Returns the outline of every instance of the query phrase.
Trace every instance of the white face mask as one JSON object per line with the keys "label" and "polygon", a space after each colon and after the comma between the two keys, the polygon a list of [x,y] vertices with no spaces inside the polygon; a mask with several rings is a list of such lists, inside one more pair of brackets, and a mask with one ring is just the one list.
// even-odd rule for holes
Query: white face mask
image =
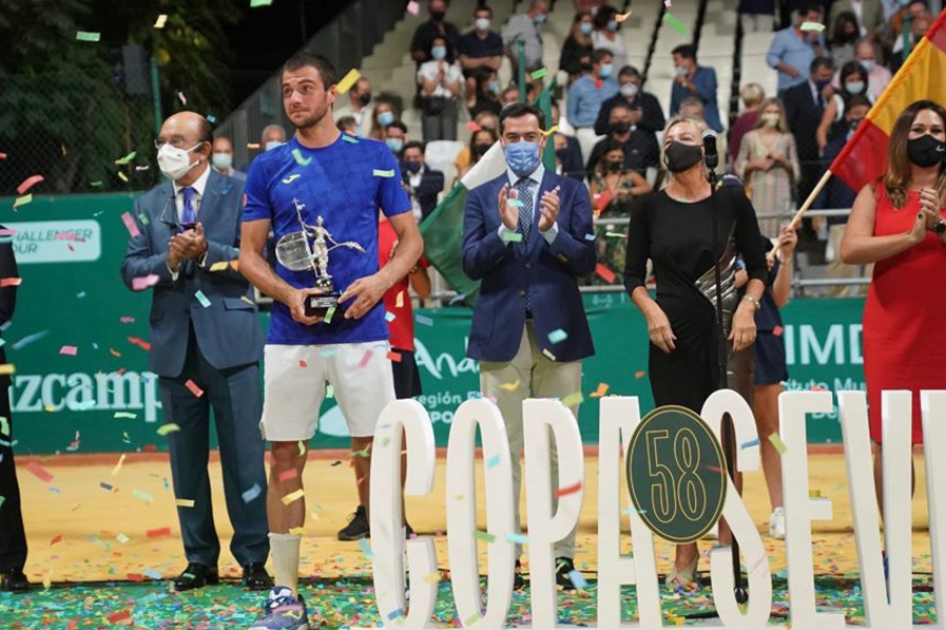
{"label": "white face mask", "polygon": [[631,98],[635,97],[638,93],[639,88],[636,84],[632,83],[628,83],[620,86],[620,93],[626,98]]}
{"label": "white face mask", "polygon": [[218,153],[216,152],[212,154],[212,162],[214,167],[219,170],[229,170],[232,165],[232,153]]}
{"label": "white face mask", "polygon": [[160,148],[157,155],[158,165],[163,174],[172,180],[176,181],[185,175],[193,167],[200,163],[198,161],[190,162],[189,154],[202,143],[199,143],[189,149],[183,149],[175,147],[168,143],[164,143]]}
{"label": "white face mask", "polygon": [[762,115],[762,119],[765,124],[770,127],[776,127],[780,121],[781,117],[779,114],[771,113],[766,113]]}
{"label": "white face mask", "polygon": [[265,151],[269,151],[278,147],[285,143],[275,140],[271,140],[265,143]]}
{"label": "white face mask", "polygon": [[480,31],[488,31],[490,27],[491,23],[488,18],[478,18],[475,22],[476,29]]}

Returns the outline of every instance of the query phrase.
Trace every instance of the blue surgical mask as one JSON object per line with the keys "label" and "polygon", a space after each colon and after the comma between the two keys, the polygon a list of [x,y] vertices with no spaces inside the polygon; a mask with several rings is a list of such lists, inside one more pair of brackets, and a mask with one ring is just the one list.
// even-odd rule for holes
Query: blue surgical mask
{"label": "blue surgical mask", "polygon": [[399,138],[387,138],[385,141],[390,150],[394,153],[400,153],[403,149],[404,143],[403,139]]}
{"label": "blue surgical mask", "polygon": [[865,83],[861,82],[849,82],[845,84],[847,92],[850,94],[863,94],[865,87]]}
{"label": "blue surgical mask", "polygon": [[498,80],[491,80],[488,85],[488,90],[492,93],[497,95],[500,91],[500,85]]}
{"label": "blue surgical mask", "polygon": [[684,67],[680,66],[681,67],[676,67],[675,71],[675,75],[680,76],[684,76],[688,74],[688,70]]}
{"label": "blue surgical mask", "polygon": [[546,23],[548,18],[547,14],[543,13],[539,13],[534,19],[534,23],[536,26],[540,26]]}
{"label": "blue surgical mask", "polygon": [[602,64],[599,72],[599,76],[604,79],[604,78],[608,78],[612,76],[613,72],[613,64]]}
{"label": "blue surgical mask", "polygon": [[446,48],[443,46],[434,46],[431,52],[433,59],[437,60],[441,60],[445,59],[446,55]]}
{"label": "blue surgical mask", "polygon": [[378,122],[381,127],[385,127],[393,123],[395,120],[394,114],[391,112],[384,112],[379,114],[377,118]]}
{"label": "blue surgical mask", "polygon": [[875,65],[875,60],[861,60],[859,62],[865,71],[865,72],[870,73],[874,69]]}
{"label": "blue surgical mask", "polygon": [[580,32],[584,35],[590,35],[593,30],[593,23],[582,23],[580,26]]}
{"label": "blue surgical mask", "polygon": [[540,158],[539,143],[522,141],[506,144],[504,147],[504,152],[507,164],[512,171],[519,177],[525,177],[532,174],[536,169],[540,162]]}
{"label": "blue surgical mask", "polygon": [[607,28],[613,32],[616,32],[618,29],[618,21],[613,19],[608,22],[607,27]]}

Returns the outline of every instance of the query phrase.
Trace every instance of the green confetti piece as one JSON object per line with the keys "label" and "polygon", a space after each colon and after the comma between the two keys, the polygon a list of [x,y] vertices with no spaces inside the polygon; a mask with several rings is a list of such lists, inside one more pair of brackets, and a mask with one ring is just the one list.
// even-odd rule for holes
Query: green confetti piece
{"label": "green confetti piece", "polygon": [[358,139],[351,135],[347,133],[342,133],[342,137],[343,141],[353,144],[357,144],[359,143]]}
{"label": "green confetti piece", "polygon": [[19,197],[14,201],[13,208],[15,209],[24,205],[31,203],[33,199],[32,194],[28,194],[23,196]]}
{"label": "green confetti piece", "polygon": [[156,430],[157,434],[161,436],[165,436],[172,432],[180,431],[180,426],[172,422],[167,424],[163,425]]}
{"label": "green confetti piece", "polygon": [[11,435],[10,434],[10,430],[8,421],[6,417],[0,417],[0,434],[7,436]]}
{"label": "green confetti piece", "polygon": [[147,226],[149,224],[149,220],[145,213],[139,213],[138,217],[140,221],[143,226]]}
{"label": "green confetti piece", "polygon": [[0,507],[1,509],[5,501],[5,496],[0,495]]}
{"label": "green confetti piece", "polygon": [[568,337],[567,333],[562,329],[556,329],[548,334],[548,338],[551,343],[558,343],[567,339]]}
{"label": "green confetti piece", "polygon": [[617,232],[606,232],[605,236],[607,237],[605,238],[615,238],[624,239],[628,236],[626,234]]}
{"label": "green confetti piece", "polygon": [[298,164],[302,166],[307,166],[311,163],[312,159],[311,157],[304,157],[299,149],[295,148],[292,152],[293,157]]}
{"label": "green confetti piece", "polygon": [[521,242],[523,239],[522,233],[505,231],[503,232],[501,237],[504,242],[508,243],[512,242],[513,243]]}
{"label": "green confetti piece", "polygon": [[136,156],[136,151],[132,151],[132,152],[125,156],[119,159],[114,162],[118,165],[125,165],[132,161]]}
{"label": "green confetti piece", "polygon": [[576,393],[565,396],[562,400],[563,405],[567,407],[571,407],[579,405],[583,402],[583,396],[580,392],[576,392]]}
{"label": "green confetti piece", "polygon": [[138,416],[134,413],[128,412],[117,412],[113,415],[115,419],[123,419],[121,418],[130,419],[134,419]]}
{"label": "green confetti piece", "polygon": [[255,8],[272,5],[273,0],[250,0],[250,8]]}
{"label": "green confetti piece", "polygon": [[326,396],[329,400],[330,399],[334,398],[334,390],[333,386],[330,382],[329,384],[327,384]]}
{"label": "green confetti piece", "polygon": [[487,543],[491,543],[495,541],[496,537],[488,532],[477,530],[475,533],[475,539],[486,541]]}
{"label": "green confetti piece", "polygon": [[195,297],[200,303],[204,308],[209,308],[211,304],[210,300],[198,289],[195,294]]}
{"label": "green confetti piece", "polygon": [[93,181],[95,182],[90,182],[90,186],[95,188],[104,186],[102,181]]}
{"label": "green confetti piece", "polygon": [[531,73],[531,78],[537,80],[545,77],[547,73],[547,69],[543,67]]}
{"label": "green confetti piece", "polygon": [[133,490],[132,495],[134,497],[149,503],[154,503],[154,497],[149,493],[143,491],[137,490]]}
{"label": "green confetti piece", "polygon": [[800,30],[807,32],[822,32],[826,29],[825,25],[820,23],[814,22],[805,22],[800,26]]}
{"label": "green confetti piece", "polygon": [[667,11],[664,15],[664,23],[672,28],[682,35],[686,35],[688,31],[687,27],[678,19]]}
{"label": "green confetti piece", "polygon": [[330,324],[334,315],[336,310],[336,306],[332,306],[327,309],[326,314],[324,319],[325,323]]}
{"label": "green confetti piece", "polygon": [[384,178],[393,178],[395,174],[395,170],[389,170],[373,169],[373,175]]}
{"label": "green confetti piece", "polygon": [[99,42],[102,34],[95,32],[89,32],[77,31],[76,36],[76,41],[95,42]]}
{"label": "green confetti piece", "polygon": [[787,447],[783,441],[777,433],[773,433],[767,438],[780,455],[786,453]]}
{"label": "green confetti piece", "polygon": [[481,615],[479,613],[475,613],[467,618],[464,622],[464,626],[469,627],[475,624],[481,619]]}

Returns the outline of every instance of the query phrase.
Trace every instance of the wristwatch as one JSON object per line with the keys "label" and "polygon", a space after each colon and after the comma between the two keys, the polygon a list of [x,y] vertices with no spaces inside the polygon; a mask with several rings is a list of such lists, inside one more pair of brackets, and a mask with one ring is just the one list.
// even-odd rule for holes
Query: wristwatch
{"label": "wristwatch", "polygon": [[941,236],[946,232],[946,220],[941,219],[933,226],[933,230],[936,235]]}

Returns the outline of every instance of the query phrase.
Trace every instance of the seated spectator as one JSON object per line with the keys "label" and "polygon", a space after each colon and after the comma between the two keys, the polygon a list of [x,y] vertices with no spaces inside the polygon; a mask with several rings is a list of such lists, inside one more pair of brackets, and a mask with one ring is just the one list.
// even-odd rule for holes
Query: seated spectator
{"label": "seated spectator", "polygon": [[386,127],[384,141],[392,152],[397,160],[400,161],[403,155],[403,150],[408,140],[408,130],[405,124],[400,121],[395,121]]}
{"label": "seated spectator", "polygon": [[817,148],[822,152],[827,144],[833,137],[846,131],[843,121],[846,102],[854,95],[866,96],[868,85],[868,76],[860,62],[852,60],[848,62],[841,68],[839,89],[834,92],[832,98],[827,101],[826,106],[816,133]]}
{"label": "seated spectator", "polygon": [[600,136],[608,133],[610,122],[610,111],[615,105],[622,103],[630,107],[634,115],[633,125],[636,126],[636,130],[654,134],[663,130],[666,123],[659,101],[652,94],[645,92],[640,92],[641,76],[637,69],[632,66],[623,66],[618,74],[619,94],[603,101],[595,125],[595,132]]}
{"label": "seated spectator", "polygon": [[446,38],[438,37],[433,39],[432,60],[423,63],[417,74],[417,82],[421,86],[422,118],[422,129],[425,142],[437,140],[455,140],[457,136],[458,105],[462,92],[463,78],[461,69],[453,60],[453,53]]}
{"label": "seated spectator", "polygon": [[744,108],[743,112],[734,123],[728,134],[728,143],[730,154],[730,165],[735,165],[743,137],[747,132],[755,127],[758,117],[758,108],[765,99],[765,93],[762,87],[755,83],[750,83],[743,86],[740,93]]}
{"label": "seated spectator", "polygon": [[717,102],[717,82],[715,69],[697,65],[696,48],[691,44],[677,46],[672,52],[673,60],[676,70],[671,94],[670,115],[676,115],[679,111],[683,100],[689,97],[696,97],[702,102],[705,115],[706,124],[714,131],[721,132],[723,128],[720,119]]}
{"label": "seated spectator", "polygon": [[[502,108],[498,97],[499,87],[498,77],[496,72],[487,68],[483,68],[473,73],[468,79],[465,103],[470,117],[475,119],[478,114],[485,111],[499,114]],[[469,89],[471,79],[473,83],[473,88]]]}
{"label": "seated spectator", "polygon": [[348,92],[349,104],[334,110],[336,124],[342,118],[348,116],[352,117],[356,124],[355,135],[366,137],[370,135],[372,122],[371,87],[370,81],[362,76]]}
{"label": "seated spectator", "polygon": [[213,168],[222,174],[240,180],[246,180],[246,173],[233,168],[233,151],[232,144],[229,138],[225,136],[218,136],[214,138],[212,149],[212,162]]}
{"label": "seated spectator", "polygon": [[263,128],[261,136],[262,145],[265,151],[268,151],[282,145],[286,142],[287,137],[285,129],[280,124],[270,124]]}
{"label": "seated spectator", "polygon": [[501,92],[500,97],[500,102],[502,109],[512,104],[520,102],[520,89],[515,85],[510,85]]}
{"label": "seated spectator", "polygon": [[[861,63],[868,75],[868,89],[867,96],[872,102],[877,100],[892,79],[892,74],[883,64],[878,62],[880,56],[879,45],[866,39],[861,39],[855,47],[855,59]],[[834,75],[833,84],[837,88],[840,84],[840,71]]]}
{"label": "seated spectator", "polygon": [[461,37],[460,32],[453,23],[446,21],[446,12],[449,6],[448,0],[428,0],[428,10],[431,18],[417,27],[413,36],[410,46],[411,55],[419,69],[422,64],[432,59],[431,52],[435,38],[444,38],[448,43],[451,50],[457,50]]}
{"label": "seated spectator", "polygon": [[[697,120],[702,122],[708,126],[706,119],[706,112],[704,104],[699,98],[694,96],[685,98],[681,104],[678,112],[680,116]],[[718,153],[723,161],[728,157],[726,138],[721,134],[717,136],[717,145]],[[726,164],[721,161],[721,166],[725,168]]]}
{"label": "seated spectator", "polygon": [[[871,273],[870,266],[866,269],[860,266],[845,265],[840,259],[840,244],[847,221],[847,216],[828,216],[827,221],[829,242],[826,253],[829,276],[835,278],[869,277]],[[872,105],[863,95],[854,95],[848,101],[844,116],[847,132],[832,139],[825,148],[824,157],[824,171],[835,160],[857,128],[865,118]],[[813,209],[852,209],[857,193],[838,177],[831,177],[812,205]],[[856,285],[833,286],[828,293],[835,297],[851,297],[863,294],[863,288]]]}
{"label": "seated spectator", "polygon": [[569,85],[576,80],[585,72],[591,69],[593,50],[591,34],[593,29],[591,13],[576,13],[571,31],[562,48],[560,59],[560,70],[565,71],[569,76],[568,81]]}
{"label": "seated spectator", "polygon": [[740,0],[737,10],[742,24],[743,33],[762,32],[772,32],[774,23],[775,0]]}
{"label": "seated spectator", "polygon": [[[484,111],[479,113],[475,118],[471,127],[475,133],[482,129],[492,132],[498,138],[499,116],[491,112]],[[462,148],[457,155],[454,161],[454,165],[458,173],[469,167],[473,162],[472,155],[468,145]]]}
{"label": "seated spectator", "polygon": [[894,42],[890,58],[890,69],[894,74],[898,71],[912,51],[932,24],[932,15],[920,15],[909,20],[909,28],[907,37],[900,36]]}
{"label": "seated spectator", "polygon": [[483,5],[477,7],[474,12],[474,22],[475,28],[461,37],[458,48],[459,62],[466,80],[466,94],[474,93],[477,88],[477,76],[498,72],[502,63],[503,47],[502,39],[499,34],[491,29],[493,12],[489,6]]}
{"label": "seated spectator", "polygon": [[607,50],[595,50],[591,71],[577,80],[568,88],[566,105],[567,109],[566,116],[568,121],[575,130],[583,154],[589,153],[599,139],[594,127],[603,101],[619,93],[619,87],[613,76],[613,54]]}
{"label": "seated spectator", "polygon": [[768,98],[762,104],[755,128],[742,137],[737,159],[733,170],[744,182],[757,214],[778,216],[760,216],[758,221],[761,234],[771,239],[778,235],[783,218],[790,218],[794,197],[793,182],[800,169],[794,138],[788,128],[782,103],[778,98]]}
{"label": "seated spectator", "polygon": [[858,33],[860,37],[874,38],[880,31],[885,24],[884,9],[880,0],[835,0],[831,6],[829,17],[830,30],[835,33],[838,20],[843,13],[850,12],[855,15],[858,27]]}
{"label": "seated spectator", "polygon": [[801,25],[807,22],[820,23],[822,14],[820,6],[813,4],[801,8],[794,24],[778,32],[773,40],[766,57],[767,64],[772,68],[778,70],[778,93],[781,98],[784,91],[792,87],[805,83],[806,79],[805,72],[815,58],[828,55],[823,34],[816,31],[801,31]]}
{"label": "seated spectator", "polygon": [[594,14],[593,21],[594,29],[592,33],[592,43],[594,50],[604,49],[611,52],[615,66],[619,68],[628,64],[626,48],[623,39],[619,34],[620,24],[616,19],[618,12],[612,5],[604,5]]}
{"label": "seated spectator", "polygon": [[534,79],[531,76],[527,75],[526,80],[527,85],[526,102],[529,103],[536,103],[538,100],[545,86],[544,78]]}
{"label": "seated spectator", "polygon": [[354,136],[358,136],[358,126],[356,120],[353,116],[344,116],[336,119],[336,127],[343,132]]}
{"label": "seated spectator", "polygon": [[659,163],[659,149],[654,135],[632,130],[634,116],[633,110],[623,104],[617,104],[612,108],[610,116],[610,131],[608,136],[596,144],[591,151],[586,168],[587,173],[594,173],[607,148],[616,142],[621,146],[624,156],[624,171],[634,171],[641,175],[646,175],[647,167],[657,167]]}
{"label": "seated spectator", "polygon": [[425,162],[425,144],[417,141],[412,141],[405,144],[401,161],[403,182],[411,200],[414,217],[419,222],[423,221],[436,207],[439,193],[444,190],[444,176],[443,172],[427,169]]}
{"label": "seated spectator", "polygon": [[509,19],[502,31],[502,37],[506,56],[510,59],[514,76],[518,76],[519,54],[518,42],[522,41],[525,45],[524,51],[525,57],[526,71],[530,72],[543,68],[543,46],[541,34],[542,26],[547,22],[550,5],[549,0],[531,0],[526,13],[518,14]]}
{"label": "seated spectator", "polygon": [[[574,136],[556,132],[553,139],[556,152],[556,170],[557,174],[584,182],[587,175],[579,142]],[[558,127],[560,120],[560,110],[557,104],[552,103],[551,112],[551,119],[548,123],[550,127]]]}
{"label": "seated spectator", "polygon": [[468,151],[469,159],[466,165],[458,169],[456,179],[453,185],[456,185],[469,171],[479,161],[498,139],[496,131],[492,129],[483,128],[471,134],[470,141],[465,149]]}
{"label": "seated spectator", "polygon": [[859,28],[855,14],[851,12],[842,12],[836,16],[830,42],[831,46],[831,53],[835,67],[841,67],[846,63],[854,58],[856,44],[859,38]]}
{"label": "seated spectator", "polygon": [[388,126],[400,119],[400,114],[394,104],[388,101],[379,98],[372,114],[372,123],[369,137],[383,141],[386,137],[385,131]]}

